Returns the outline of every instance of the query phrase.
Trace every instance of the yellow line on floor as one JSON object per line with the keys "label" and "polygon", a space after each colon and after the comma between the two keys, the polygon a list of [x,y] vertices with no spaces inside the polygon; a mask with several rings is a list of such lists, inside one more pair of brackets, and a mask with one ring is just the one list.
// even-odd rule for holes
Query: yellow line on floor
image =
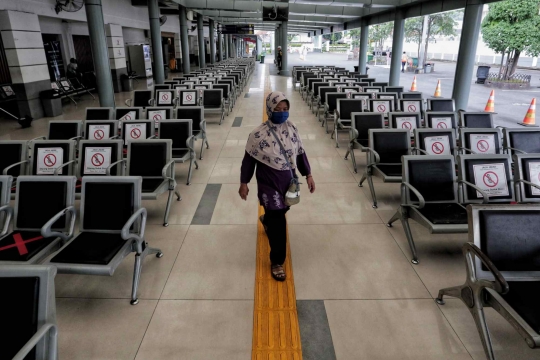
{"label": "yellow line on floor", "polygon": [[[285,281],[279,282],[273,279],[271,275],[269,254],[270,250],[268,239],[262,224],[258,220],[257,237],[256,266],[253,337],[252,360],[302,360],[302,354],[296,302],[294,280],[289,239],[287,230],[287,256],[284,266],[287,277]],[[263,122],[267,120],[266,107],[266,97],[271,91],[269,79],[269,65],[265,65],[265,85],[263,103]],[[259,204],[258,217],[264,214],[264,208]]]}

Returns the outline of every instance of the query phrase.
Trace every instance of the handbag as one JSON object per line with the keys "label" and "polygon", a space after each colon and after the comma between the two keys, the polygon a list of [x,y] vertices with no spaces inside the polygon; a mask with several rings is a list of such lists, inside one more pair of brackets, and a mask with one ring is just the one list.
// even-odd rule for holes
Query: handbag
{"label": "handbag", "polygon": [[267,123],[269,129],[275,138],[280,147],[280,148],[283,153],[291,174],[292,179],[291,179],[289,187],[285,195],[285,204],[288,206],[292,206],[298,204],[300,201],[300,184],[297,178],[292,170],[292,167],[287,155],[287,153],[282,143],[277,135],[271,126]]}

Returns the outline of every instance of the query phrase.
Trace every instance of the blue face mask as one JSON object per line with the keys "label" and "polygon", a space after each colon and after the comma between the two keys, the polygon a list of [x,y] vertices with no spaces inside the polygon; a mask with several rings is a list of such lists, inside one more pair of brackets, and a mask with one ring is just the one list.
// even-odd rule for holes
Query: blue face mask
{"label": "blue face mask", "polygon": [[273,112],[272,114],[271,121],[276,124],[281,124],[285,122],[288,118],[289,116],[289,112]]}

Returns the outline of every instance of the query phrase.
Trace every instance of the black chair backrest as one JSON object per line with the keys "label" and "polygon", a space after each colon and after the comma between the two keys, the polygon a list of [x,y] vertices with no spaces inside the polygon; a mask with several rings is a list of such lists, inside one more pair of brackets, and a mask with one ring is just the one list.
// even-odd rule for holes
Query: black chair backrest
{"label": "black chair backrest", "polygon": [[159,122],[160,120],[171,119],[173,115],[173,107],[148,107],[146,112],[148,120],[152,120],[156,122]]}
{"label": "black chair backrest", "polygon": [[308,72],[307,70],[297,70],[296,73],[296,81],[299,82],[300,82],[303,73]]}
{"label": "black chair backrest", "polygon": [[49,123],[49,133],[47,139],[50,140],[68,140],[75,137],[80,136],[80,132],[81,124],[76,122],[55,121]]}
{"label": "black chair backrest", "polygon": [[408,155],[410,151],[410,133],[408,132],[394,130],[392,131],[388,130],[386,131],[371,131],[370,138],[374,142],[370,143],[370,147],[378,153],[380,157],[380,163],[385,164],[393,163],[394,164],[401,163],[401,157],[404,155]]}
{"label": "black chair backrest", "polygon": [[229,85],[227,84],[215,84],[211,87],[214,89],[221,89],[223,92],[223,98],[228,99],[229,95]]}
{"label": "black chair backrest", "polygon": [[455,110],[454,100],[452,99],[428,99],[428,103],[429,111],[454,112]]}
{"label": "black chair backrest", "polygon": [[336,109],[337,105],[337,99],[346,99],[348,94],[344,93],[335,93],[329,92],[327,93],[326,94],[326,103],[328,107],[328,111],[332,112]]}
{"label": "black chair backrest", "polygon": [[104,140],[108,139],[113,136],[117,135],[118,127],[118,121],[114,120],[115,121],[87,121],[84,123],[85,129],[85,138],[91,140]]}
{"label": "black chair backrest", "polygon": [[429,155],[454,155],[455,147],[455,132],[450,129],[420,129],[417,132],[416,147],[428,152]]}
{"label": "black chair backrest", "polygon": [[[427,157],[415,156],[414,158],[410,157],[406,157],[406,168],[407,174],[405,174],[404,180],[407,179],[410,184],[419,191],[424,198],[426,202],[457,202],[457,195],[455,179],[455,167],[453,157],[449,156],[431,157]],[[417,197],[411,192],[409,194],[411,201],[418,201]]]}
{"label": "black chair backrest", "polygon": [[203,120],[204,114],[203,108],[198,106],[184,106],[176,108],[176,119],[188,119],[192,120],[192,124],[193,132],[197,132],[201,130],[201,121]]}
{"label": "black chair backrest", "polygon": [[[16,197],[17,214],[15,222],[15,228],[20,229],[38,231],[55,215],[67,207],[68,195],[68,185],[66,181],[36,181],[27,180],[19,182],[17,186],[17,199]],[[63,215],[53,226],[54,229],[65,228],[66,219]],[[39,202],[35,201],[39,198]]]}
{"label": "black chair backrest", "polygon": [[149,106],[149,100],[153,98],[153,92],[150,90],[142,90],[138,91],[134,91],[134,95],[133,104],[134,107],[140,107],[145,108]]}
{"label": "black chair backrest", "polygon": [[501,149],[500,138],[500,132],[496,129],[486,131],[486,129],[479,129],[475,131],[475,129],[461,129],[461,135],[460,139],[464,147],[473,151],[478,154],[499,154]]}
{"label": "black chair backrest", "polygon": [[326,102],[327,97],[326,94],[329,93],[337,93],[337,88],[332,86],[327,86],[329,87],[320,87],[319,89],[320,101],[323,106]]}
{"label": "black chair backrest", "polygon": [[[79,167],[80,176],[92,175],[93,176],[106,176],[106,168],[111,164],[119,160],[119,148],[123,146],[116,141],[104,141],[97,143],[82,140],[80,144]],[[119,172],[119,166],[114,166],[111,170],[111,175],[117,175]]]}
{"label": "black chair backrest", "polygon": [[114,119],[113,114],[113,109],[111,108],[87,108],[86,111],[86,120],[112,120]]}
{"label": "black chair backrest", "polygon": [[422,93],[420,92],[402,92],[401,94],[401,98],[404,99],[422,99]]}
{"label": "black chair backrest", "polygon": [[354,77],[358,79],[364,79],[369,77],[369,75],[367,74],[355,74]]}
{"label": "black chair backrest", "polygon": [[414,112],[412,113],[420,112],[420,114],[423,110],[422,100],[418,99],[398,99],[399,107],[402,112]]}
{"label": "black chair backrest", "polygon": [[223,97],[223,93],[221,89],[209,89],[204,91],[203,106],[206,107],[220,107],[222,102]]}
{"label": "black chair backrest", "polygon": [[352,115],[353,121],[352,125],[358,132],[357,141],[363,145],[368,146],[369,133],[369,129],[384,129],[384,119],[383,114],[377,113],[357,113]]}
{"label": "black chair backrest", "polygon": [[465,112],[461,114],[462,123],[461,126],[469,128],[494,128],[493,118],[492,114],[488,113]]}
{"label": "black chair backrest", "polygon": [[[0,172],[2,175],[5,168],[11,165],[27,159],[23,159],[26,153],[26,146],[27,146],[25,142],[4,142],[0,141]],[[10,169],[6,175],[10,175],[14,177],[21,175],[21,164]]]}
{"label": "black chair backrest", "polygon": [[351,120],[351,113],[356,112],[363,112],[363,101],[360,99],[340,99],[336,101],[338,102],[337,109],[338,107],[339,115],[340,119],[345,120]]}
{"label": "black chair backrest", "polygon": [[82,198],[82,208],[83,214],[81,214],[83,225],[85,231],[101,230],[120,231],[135,211],[135,185],[132,183],[90,182],[86,182],[84,186]]}
{"label": "black chair backrest", "polygon": [[186,149],[186,141],[192,134],[191,124],[189,120],[167,120],[160,122],[159,126],[159,130],[158,134],[160,139],[168,139],[172,140],[172,149]]}
{"label": "black chair backrest", "polygon": [[170,106],[174,105],[174,99],[176,96],[176,91],[174,90],[156,90],[156,105],[161,106]]}
{"label": "black chair backrest", "polygon": [[166,152],[170,151],[165,141],[151,140],[146,141],[137,141],[129,143],[128,157],[129,155],[129,162],[128,167],[130,176],[153,177],[161,177],[163,168],[166,164],[167,160],[171,156]]}
{"label": "black chair backrest", "polygon": [[[503,272],[522,271],[540,271],[540,257],[537,256],[540,251],[540,242],[536,241],[540,232],[540,223],[538,219],[540,216],[540,210],[532,208],[531,209],[507,210],[498,210],[480,211],[478,215],[480,238],[480,246],[482,250],[489,258],[499,271]],[[508,276],[504,274],[505,278]]]}
{"label": "black chair backrest", "polygon": [[303,76],[303,86],[307,86],[307,83],[308,79],[312,78],[316,78],[319,77],[315,74],[311,73],[304,73]]}
{"label": "black chair backrest", "polygon": [[511,130],[507,132],[508,141],[510,141],[509,146],[513,148],[518,149],[527,153],[540,153],[540,130],[536,131],[511,131]]}
{"label": "black chair backrest", "polygon": [[[30,175],[53,175],[56,168],[61,165],[71,160],[69,155],[73,155],[73,150],[74,142],[58,141],[50,140],[52,141],[39,141],[33,142],[32,163]],[[67,165],[60,170],[59,174],[66,175],[71,167]]]}
{"label": "black chair backrest", "polygon": [[404,87],[400,86],[386,86],[385,89],[386,92],[398,93],[398,96],[402,96],[401,95],[404,91]]}
{"label": "black chair backrest", "polygon": [[324,81],[320,78],[316,77],[317,78],[309,78],[308,81],[308,87],[309,91],[313,91],[315,82],[316,83],[321,83]]}
{"label": "black chair backrest", "polygon": [[[38,310],[40,287],[40,281],[39,277],[0,277],[0,287],[2,290],[2,295],[0,298],[0,308],[5,309],[2,319],[2,328],[4,329],[2,337],[2,357],[6,359],[12,359],[24,346],[27,342],[38,330]],[[36,359],[36,350],[35,347],[24,359]]]}
{"label": "black chair backrest", "polygon": [[315,82],[313,85],[313,91],[316,96],[320,95],[320,88],[322,87],[326,87],[330,85],[328,84],[330,83],[322,81],[324,82]]}
{"label": "black chair backrest", "polygon": [[374,112],[387,113],[393,111],[393,100],[391,99],[369,99],[368,102],[370,111]]}
{"label": "black chair backrest", "polygon": [[229,85],[229,89],[232,91],[234,88],[234,80],[230,79],[221,78],[223,79],[219,80],[218,80],[216,84],[218,85],[220,84],[224,84]]}
{"label": "black chair backrest", "polygon": [[[460,157],[461,162],[461,175],[463,179],[478,186],[484,190],[490,198],[490,202],[508,202],[514,200],[514,189],[512,179],[512,172],[510,155],[465,155]],[[476,199],[481,200],[482,196],[478,194],[476,190],[470,187],[466,187],[467,196],[470,201]]]}
{"label": "black chair backrest", "polygon": [[223,81],[227,80],[229,81],[233,81],[233,85],[237,85],[238,84],[235,77],[233,76],[226,76],[228,77],[224,77],[220,80]]}
{"label": "black chair backrest", "polygon": [[143,140],[149,138],[155,134],[155,120],[135,120],[133,121],[123,121],[121,125],[121,138],[124,140],[124,144],[127,145],[130,141]]}
{"label": "black chair backrest", "polygon": [[[519,177],[534,184],[540,185],[540,154],[528,154],[526,155],[520,155],[514,156],[515,162],[519,167],[518,172],[519,170]],[[522,192],[522,202],[527,202],[528,199],[531,199],[536,202],[540,201],[540,189],[534,188],[526,184],[519,184]]]}
{"label": "black chair backrest", "polygon": [[133,120],[140,119],[142,109],[138,107],[117,107],[116,110],[115,115],[115,119],[118,120],[125,118],[122,120]]}
{"label": "black chair backrest", "polygon": [[377,80],[374,78],[363,78],[362,81],[363,82],[369,83],[371,85]]}
{"label": "black chair backrest", "polygon": [[180,90],[179,103],[180,106],[193,106],[198,105],[198,101],[199,95],[198,90],[192,89],[189,90]]}
{"label": "black chair backrest", "polygon": [[411,134],[416,128],[421,128],[421,118],[419,113],[394,112],[389,114],[389,127],[397,129],[407,129],[411,130]]}
{"label": "black chair backrest", "polygon": [[447,129],[451,128],[456,129],[458,126],[457,122],[456,113],[452,112],[426,112],[426,127],[438,129]]}
{"label": "black chair backrest", "polygon": [[381,87],[383,91],[388,91],[385,89],[388,85],[388,82],[376,82],[376,81],[372,83],[372,86],[377,86]]}

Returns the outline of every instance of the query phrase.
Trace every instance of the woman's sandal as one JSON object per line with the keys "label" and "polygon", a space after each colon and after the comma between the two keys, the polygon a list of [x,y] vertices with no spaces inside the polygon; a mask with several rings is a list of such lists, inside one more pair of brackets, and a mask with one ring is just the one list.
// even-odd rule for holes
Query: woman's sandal
{"label": "woman's sandal", "polygon": [[271,265],[271,273],[273,278],[277,281],[285,281],[286,277],[285,271],[284,270],[283,265],[275,264],[273,265]]}
{"label": "woman's sandal", "polygon": [[268,230],[267,226],[264,223],[264,214],[260,216],[259,219],[264,228],[265,232],[269,231]]}

